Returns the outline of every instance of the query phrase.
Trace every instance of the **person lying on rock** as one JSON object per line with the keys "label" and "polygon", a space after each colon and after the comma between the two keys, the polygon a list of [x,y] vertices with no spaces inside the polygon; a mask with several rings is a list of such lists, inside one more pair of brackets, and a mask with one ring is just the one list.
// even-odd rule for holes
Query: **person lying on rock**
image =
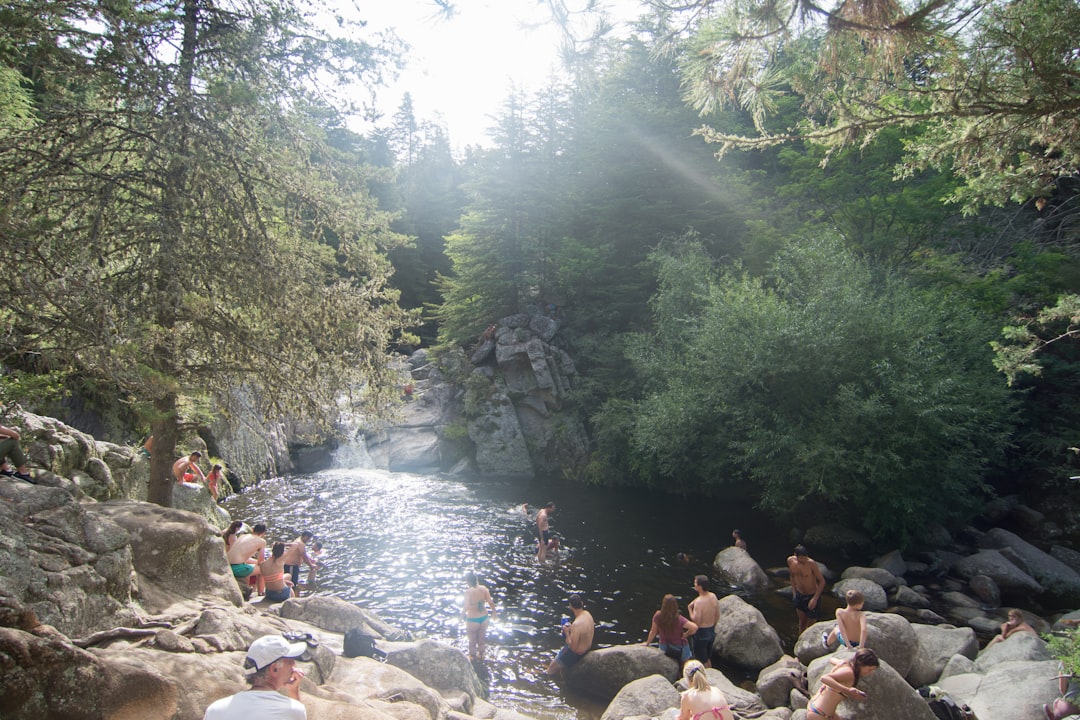
{"label": "person lying on rock", "polygon": [[868,648],[859,648],[849,660],[845,661],[832,660],[837,665],[832,671],[822,677],[820,690],[808,703],[806,716],[807,720],[818,718],[828,720],[834,718],[837,707],[845,699],[865,700],[868,694],[854,686],[863,677],[870,675],[878,669],[879,661],[874,651]]}
{"label": "person lying on rock", "polygon": [[989,641],[986,648],[988,648],[1019,633],[1027,632],[1039,636],[1036,630],[1026,623],[1022,612],[1018,609],[1013,608],[1008,613],[1008,620],[1001,625],[1001,629],[999,634]]}
{"label": "person lying on rock", "polygon": [[252,688],[213,702],[205,711],[204,720],[253,720],[257,718],[277,718],[283,720],[307,720],[306,707],[300,701],[299,687],[304,673],[295,667],[297,658],[303,659],[308,650],[308,644],[304,642],[291,643],[280,635],[269,635],[257,639],[249,647],[244,664],[244,668],[255,670],[246,678]]}

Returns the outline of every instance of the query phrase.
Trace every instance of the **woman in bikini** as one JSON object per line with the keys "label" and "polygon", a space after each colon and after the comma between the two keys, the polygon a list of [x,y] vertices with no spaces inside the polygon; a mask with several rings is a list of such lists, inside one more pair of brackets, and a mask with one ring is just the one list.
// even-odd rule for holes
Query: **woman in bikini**
{"label": "woman in bikini", "polygon": [[848,661],[832,661],[839,664],[821,679],[822,684],[817,694],[808,702],[806,718],[817,718],[831,720],[835,717],[836,708],[846,698],[860,700],[865,700],[868,694],[854,687],[859,679],[875,672],[880,664],[874,650],[860,647]]}
{"label": "woman in bikini", "polygon": [[486,632],[490,619],[494,619],[496,612],[489,590],[483,585],[478,584],[476,574],[469,572],[465,578],[468,586],[464,598],[464,611],[469,647],[469,656],[472,661],[483,661],[486,648]]}
{"label": "woman in bikini", "polygon": [[697,660],[691,660],[684,665],[683,674],[689,688],[681,696],[679,720],[734,720],[735,717],[722,691],[718,688],[711,686],[707,678],[703,664]]}
{"label": "woman in bikini", "polygon": [[262,575],[265,586],[265,600],[269,602],[282,602],[294,596],[292,589],[285,579],[284,568],[284,562],[285,542],[275,542],[272,548],[271,557],[262,563]]}

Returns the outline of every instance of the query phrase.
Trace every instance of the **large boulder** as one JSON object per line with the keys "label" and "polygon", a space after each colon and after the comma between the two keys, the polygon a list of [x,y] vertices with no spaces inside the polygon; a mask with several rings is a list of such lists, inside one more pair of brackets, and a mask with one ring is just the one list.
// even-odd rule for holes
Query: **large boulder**
{"label": "large boulder", "polygon": [[977,575],[989,576],[1002,590],[1041,594],[1044,588],[1032,577],[1018,568],[1014,563],[1004,557],[1000,551],[992,549],[984,549],[972,555],[962,558],[953,565],[952,570],[961,577],[968,580]]}
{"label": "large boulder", "polygon": [[761,699],[768,707],[773,708],[788,705],[791,691],[795,689],[805,689],[805,680],[806,668],[798,660],[791,656],[785,655],[777,662],[761,670],[759,674],[755,685],[757,693]]}
{"label": "large boulder", "polygon": [[462,690],[472,698],[486,697],[486,688],[481,682],[467,657],[463,653],[456,649],[429,639],[425,639],[415,643],[384,643],[380,647],[387,652],[387,663],[400,668],[422,681],[425,685],[441,691],[452,690]]}
{"label": "large boulder", "polygon": [[32,485],[6,477],[0,477],[0,565],[3,581],[0,585],[0,597],[8,597],[8,603],[36,614],[37,618],[71,636],[87,634],[105,627],[128,624],[133,618],[132,597],[132,556],[129,534],[113,520],[88,510],[95,504],[82,505],[64,489]]}
{"label": "large boulder", "polygon": [[533,477],[534,469],[514,405],[505,386],[497,383],[492,386],[487,396],[477,403],[479,412],[467,420],[467,432],[476,448],[476,464],[481,476],[510,476]]}
{"label": "large boulder", "polygon": [[1048,592],[1075,603],[1080,601],[1080,574],[1064,562],[1037,548],[1013,533],[1000,528],[994,528],[986,533],[987,542],[998,548],[1009,548],[1021,558],[1027,567],[1032,577]]}
{"label": "large boulder", "polygon": [[911,623],[900,615],[888,613],[867,613],[867,636],[865,646],[874,649],[880,659],[886,663],[903,677],[907,676],[913,664],[917,650],[917,636]]}
{"label": "large boulder", "polygon": [[651,675],[632,681],[619,690],[601,716],[601,720],[621,720],[634,716],[658,716],[666,709],[679,706],[680,695],[669,679],[660,675]]}
{"label": "large boulder", "polygon": [[947,664],[954,656],[958,655],[974,660],[979,650],[978,639],[972,629],[914,624],[912,628],[916,637],[916,651],[910,670],[905,676],[911,686],[918,687],[936,683],[941,676]]}
{"label": "large boulder", "polygon": [[868,611],[881,612],[887,609],[888,604],[886,591],[882,586],[872,580],[861,577],[850,577],[835,584],[832,591],[835,596],[840,599],[844,598],[848,590],[857,590],[864,595],[864,609]]}
{"label": "large boulder", "polygon": [[713,645],[713,654],[721,658],[723,663],[754,671],[758,671],[780,659],[785,654],[777,631],[769,625],[760,611],[737,596],[729,595],[719,601],[719,619],[715,627],[716,635]]}
{"label": "large boulder", "polygon": [[1014,634],[1007,639],[986,648],[974,659],[977,672],[985,673],[997,666],[1010,663],[1031,661],[1038,662],[1049,660],[1053,657],[1050,652],[1045,641],[1033,634],[1025,632]]}
{"label": "large boulder", "polygon": [[[859,680],[857,687],[867,693],[867,699],[862,701],[846,700],[840,704],[836,714],[837,720],[936,720],[935,716],[923,698],[905,681],[901,675],[886,662],[882,661],[878,670],[869,676]],[[834,668],[830,658],[820,658],[811,663],[808,672],[812,696],[819,690],[822,676]],[[841,651],[839,656],[846,661],[851,655],[851,651]]]}
{"label": "large boulder", "polygon": [[768,575],[746,550],[733,546],[724,549],[716,555],[713,565],[723,581],[733,586],[753,592],[761,592],[767,590],[771,585]]}
{"label": "large boulder", "polygon": [[897,586],[897,579],[895,575],[889,571],[882,568],[852,566],[845,569],[841,576],[841,580],[848,580],[854,578],[859,578],[868,580],[876,584],[887,591]]}
{"label": "large boulder", "polygon": [[174,683],[145,666],[122,666],[100,659],[59,637],[42,637],[12,628],[0,627],[0,716],[7,720],[38,720],[48,718],[135,718],[170,720],[176,716],[180,694]]}
{"label": "large boulder", "polygon": [[86,505],[88,514],[107,519],[124,528],[130,538],[132,562],[138,578],[139,598],[142,607],[153,613],[163,612],[176,603],[190,603],[194,601],[240,605],[243,599],[225,556],[224,544],[216,528],[195,514],[149,503],[123,500]]}
{"label": "large boulder", "polygon": [[363,633],[388,640],[403,640],[407,638],[402,631],[387,623],[374,613],[337,597],[318,595],[287,599],[281,606],[279,612],[282,618],[304,622],[332,632],[344,633],[352,629],[360,629]]}
{"label": "large boulder", "polygon": [[999,664],[984,673],[953,674],[943,678],[937,685],[959,703],[968,704],[979,720],[1047,720],[1042,708],[1043,704],[1052,703],[1058,694],[1056,684],[1052,679],[1058,672],[1057,662],[1050,660],[1023,660]]}
{"label": "large boulder", "polygon": [[872,566],[876,568],[881,568],[886,570],[896,577],[901,577],[907,573],[907,566],[899,550],[894,550],[886,554],[877,558],[873,561]]}
{"label": "large boulder", "polygon": [[399,699],[409,704],[422,707],[432,720],[444,720],[451,711],[449,704],[440,694],[403,669],[368,658],[340,658],[327,683],[354,701]]}
{"label": "large boulder", "polygon": [[633,681],[652,675],[661,675],[671,683],[677,679],[679,672],[678,663],[656,648],[643,645],[629,645],[612,647],[589,652],[576,664],[565,671],[566,685],[572,689],[585,695],[605,701],[614,698],[622,687]]}

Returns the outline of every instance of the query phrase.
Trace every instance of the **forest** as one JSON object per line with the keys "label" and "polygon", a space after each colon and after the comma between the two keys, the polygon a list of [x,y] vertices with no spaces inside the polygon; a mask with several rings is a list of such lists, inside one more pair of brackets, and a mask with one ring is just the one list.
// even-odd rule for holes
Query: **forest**
{"label": "forest", "polygon": [[0,3],[0,319],[0,400],[50,412],[74,392],[155,436],[165,479],[180,413],[240,412],[229,404],[242,387],[258,413],[320,417],[341,392],[358,393],[376,407],[392,395],[386,353],[469,346],[492,320],[535,307],[555,307],[561,340],[581,371],[572,402],[587,421],[593,448],[582,482],[655,488],[692,495],[737,494],[778,515],[843,510],[876,535],[905,541],[932,522],[962,523],[995,493],[1031,492],[1049,500],[1076,502],[1080,409],[1072,405],[1080,383],[1080,175],[1080,6],[1070,0],[843,2],[827,8],[804,0],[649,0],[628,37],[596,32],[565,54],[567,80],[507,97],[490,130],[491,146],[455,151],[445,128],[416,116],[408,98],[370,134],[351,130],[357,86],[373,90],[402,60],[405,48],[343,17],[329,29],[291,0],[76,0]]}

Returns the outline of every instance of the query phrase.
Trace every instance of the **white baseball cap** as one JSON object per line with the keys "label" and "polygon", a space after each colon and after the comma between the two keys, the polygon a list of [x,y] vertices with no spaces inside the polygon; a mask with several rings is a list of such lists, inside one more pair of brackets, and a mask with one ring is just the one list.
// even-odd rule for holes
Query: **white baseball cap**
{"label": "white baseball cap", "polygon": [[304,642],[291,643],[279,635],[269,635],[256,639],[248,649],[246,660],[251,662],[257,670],[261,670],[278,660],[284,658],[300,658],[308,649],[308,644]]}

